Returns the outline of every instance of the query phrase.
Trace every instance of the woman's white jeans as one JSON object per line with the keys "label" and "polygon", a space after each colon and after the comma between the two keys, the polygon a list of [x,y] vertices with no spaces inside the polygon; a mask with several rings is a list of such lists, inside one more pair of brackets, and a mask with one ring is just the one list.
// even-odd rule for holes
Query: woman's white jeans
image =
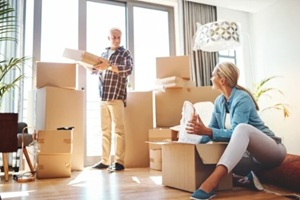
{"label": "woman's white jeans", "polygon": [[275,140],[265,134],[256,128],[248,124],[240,124],[236,126],[236,127],[226,148],[217,165],[224,165],[227,169],[229,174],[232,170],[237,164],[241,159],[246,151],[247,150],[254,158],[254,159],[264,167],[274,167],[280,164],[284,159],[286,155],[286,147],[282,144],[276,144]]}
{"label": "woman's white jeans", "polygon": [[100,105],[101,119],[102,141],[102,154],[101,163],[108,165],[110,164],[110,158],[112,141],[112,137],[114,136],[115,154],[115,162],[120,163],[118,164],[124,165],[125,151],[125,141],[124,118],[124,104],[122,100],[113,100],[111,101],[101,101]]}

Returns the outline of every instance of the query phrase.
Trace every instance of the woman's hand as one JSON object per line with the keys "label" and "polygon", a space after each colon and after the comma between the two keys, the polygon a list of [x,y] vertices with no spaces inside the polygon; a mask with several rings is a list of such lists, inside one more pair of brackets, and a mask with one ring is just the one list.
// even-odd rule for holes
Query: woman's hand
{"label": "woman's hand", "polygon": [[188,121],[187,125],[186,130],[188,134],[204,135],[208,135],[210,138],[212,135],[212,130],[209,128],[205,126],[200,117],[197,113],[196,115],[194,115],[190,121]]}

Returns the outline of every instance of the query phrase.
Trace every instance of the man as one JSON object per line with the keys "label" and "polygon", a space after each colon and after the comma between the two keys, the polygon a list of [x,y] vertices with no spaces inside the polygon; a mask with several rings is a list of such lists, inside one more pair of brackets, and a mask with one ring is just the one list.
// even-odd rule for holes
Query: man
{"label": "man", "polygon": [[[111,168],[115,170],[124,170],[125,146],[124,112],[124,107],[126,106],[127,88],[127,77],[132,73],[133,67],[133,59],[129,50],[127,50],[122,46],[120,46],[122,33],[120,29],[116,28],[112,28],[109,33],[108,38],[111,44],[101,55],[101,57],[107,59],[109,62],[103,62],[103,60],[99,60],[99,64],[94,65],[93,73],[99,74],[99,89],[101,101],[101,120],[102,142],[102,157],[100,163],[93,166],[93,168],[102,169],[108,168],[110,163],[110,157],[112,136],[115,136],[115,155],[113,165]],[[114,135],[112,134],[112,130],[114,131]]]}

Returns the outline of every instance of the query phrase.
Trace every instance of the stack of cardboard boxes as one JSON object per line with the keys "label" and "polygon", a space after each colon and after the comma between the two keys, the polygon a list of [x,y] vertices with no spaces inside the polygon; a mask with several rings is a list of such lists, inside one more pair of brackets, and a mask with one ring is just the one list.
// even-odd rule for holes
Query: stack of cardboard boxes
{"label": "stack of cardboard boxes", "polygon": [[[183,88],[197,87],[194,81],[190,80],[190,71],[189,56],[173,56],[171,57],[158,57],[156,60],[156,77],[155,88],[159,88],[163,90],[163,92],[174,91],[175,93]],[[178,141],[178,132],[170,129],[170,124],[161,124],[158,119],[156,122],[156,127],[152,129],[149,129],[148,135],[149,137],[149,145],[150,167],[151,169],[160,170],[162,169],[162,150],[161,145],[167,142],[174,141]],[[169,111],[168,115],[173,115],[173,113]],[[172,104],[172,101],[167,103]],[[157,106],[155,110],[157,112]],[[156,92],[155,96],[158,94]],[[156,106],[156,100],[155,103]]]}
{"label": "stack of cardboard boxes", "polygon": [[[166,85],[161,85],[164,90],[155,92],[154,104],[155,122],[155,128],[149,130],[149,140],[156,141],[161,140],[157,143],[151,142],[150,149],[150,168],[155,169],[162,169],[162,181],[163,185],[192,192],[199,187],[201,183],[205,180],[215,167],[227,144],[225,143],[201,144],[195,144],[178,143],[174,137],[174,132],[169,128],[180,124],[181,115],[183,103],[187,100],[194,104],[198,102],[208,101],[213,103],[215,99],[220,93],[216,90],[212,90],[210,86],[202,87],[196,87],[194,83],[190,80],[190,65],[188,56],[175,56],[169,57],[157,58],[157,75],[156,88],[158,83]],[[231,173],[222,180],[217,189],[223,190],[232,188],[232,182]],[[152,153],[153,149],[154,145],[157,153]],[[157,152],[161,151],[161,155]]]}
{"label": "stack of cardboard boxes", "polygon": [[170,129],[168,128],[152,128],[154,129],[149,129],[148,135],[149,137],[149,141],[146,142],[150,144],[149,145],[150,169],[158,170],[162,170],[162,144],[164,144],[173,141],[177,141],[178,139],[178,132]]}
{"label": "stack of cardboard boxes", "polygon": [[[74,148],[72,152],[66,151],[60,152],[60,148],[65,148],[63,143],[56,143],[63,136],[55,132],[43,133],[43,134],[48,135],[53,134],[52,138],[49,136],[43,145],[53,145],[57,151],[47,151],[50,149],[43,150],[43,153],[55,153],[51,155],[53,159],[57,159],[57,167],[64,165],[67,161],[61,162],[62,158],[66,160],[68,156],[60,153],[70,153],[70,170],[82,170],[84,166],[84,91],[78,89],[77,64],[72,63],[37,62],[35,68],[35,83],[36,89],[34,92],[32,101],[34,102],[34,123],[37,131],[51,131],[56,130],[61,127],[75,127],[72,131],[72,144]],[[48,159],[44,159],[50,155],[38,155],[37,171],[41,171],[40,175],[44,177],[52,176],[52,172],[43,170],[50,166],[54,167],[52,162]],[[63,166],[60,170],[67,170]],[[50,173],[47,176],[46,173]],[[65,173],[66,176],[69,173]]]}
{"label": "stack of cardboard boxes", "polygon": [[71,130],[46,130],[44,131],[38,131],[38,152],[37,161],[38,165],[37,172],[37,178],[41,179],[46,178],[71,177],[71,164],[72,142],[73,135]]}
{"label": "stack of cardboard boxes", "polygon": [[177,88],[192,87],[196,87],[196,86],[195,82],[191,80],[190,73],[190,67],[189,56],[173,56],[171,57],[161,57],[157,58],[156,63],[156,87],[160,87],[164,89],[169,88]]}

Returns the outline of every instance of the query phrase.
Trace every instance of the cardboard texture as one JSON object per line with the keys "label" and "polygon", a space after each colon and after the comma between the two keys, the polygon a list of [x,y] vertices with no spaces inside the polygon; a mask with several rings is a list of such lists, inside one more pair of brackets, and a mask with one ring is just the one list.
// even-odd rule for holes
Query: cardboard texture
{"label": "cardboard texture", "polygon": [[38,179],[55,178],[63,178],[70,177],[71,175],[71,154],[67,153],[62,153],[54,154],[56,153],[47,154],[39,153],[37,157],[37,173],[36,175]]}
{"label": "cardboard texture", "polygon": [[81,64],[88,67],[93,68],[94,65],[97,64],[102,63],[100,62],[105,62],[109,63],[109,61],[105,59],[93,54],[82,50],[78,50],[67,48],[65,48],[63,55],[65,57],[73,60],[80,64]]}
{"label": "cardboard texture", "polygon": [[178,131],[175,131],[168,128],[152,128],[154,129],[149,129],[148,134],[149,139],[147,140],[150,142],[146,142],[149,144],[149,149],[161,149],[161,144],[164,144],[165,142],[172,141],[177,141],[178,139]]}
{"label": "cardboard texture", "polygon": [[151,149],[149,150],[150,160],[150,169],[152,169],[160,171],[162,170],[162,154],[161,149]]}
{"label": "cardboard texture", "polygon": [[169,143],[167,142],[177,141],[178,139],[178,131],[175,131],[168,128],[154,128],[149,130],[148,132],[149,140],[145,142],[148,143],[149,147],[150,161],[150,168],[153,169],[157,170],[161,170],[162,157],[161,152],[162,144]]}
{"label": "cardboard texture", "polygon": [[177,89],[167,89],[163,92],[155,92],[155,101],[156,123],[155,127],[171,127],[180,124],[183,102],[187,100],[194,104],[194,103],[198,102],[207,101],[214,103],[215,99],[220,93],[216,90],[212,90],[211,86],[206,86],[202,87],[181,88]]}
{"label": "cardboard texture", "polygon": [[[221,156],[227,145],[226,143],[195,144],[180,143],[175,142],[171,143],[162,145],[162,183],[163,185],[187,191],[192,192],[199,188],[202,182],[212,173],[215,168],[216,164]],[[217,188],[217,190],[226,190],[232,188],[232,173],[230,173],[225,177],[223,178]]]}
{"label": "cardboard texture", "polygon": [[155,86],[155,88],[163,88],[161,89],[170,88],[175,88],[192,87],[196,87],[196,83],[195,82],[191,80],[187,80],[180,77],[174,76],[170,77],[169,77],[158,79],[156,79]]}
{"label": "cardboard texture", "polygon": [[72,150],[73,130],[42,130],[38,132],[38,140],[37,138],[40,153],[70,153],[73,151]]}
{"label": "cardboard texture", "polygon": [[36,62],[35,88],[41,88],[47,86],[62,87],[60,88],[76,89],[77,87],[77,67],[75,63],[64,63],[44,62]]}
{"label": "cardboard texture", "polygon": [[126,144],[125,167],[129,168],[136,167],[149,167],[149,153],[148,144],[144,142],[148,140],[148,130],[153,128],[153,115],[154,117],[153,108],[153,92],[151,91],[140,92],[136,91],[131,91],[133,92],[128,92],[127,101],[127,107],[125,107],[125,126]]}
{"label": "cardboard texture", "polygon": [[55,130],[59,127],[75,127],[73,131],[73,150],[71,154],[72,161],[71,166],[71,170],[82,170],[84,166],[84,100],[84,91],[78,90],[72,90],[63,88],[51,87],[47,86],[36,90],[36,107],[35,111],[36,117],[36,130]]}
{"label": "cardboard texture", "polygon": [[190,65],[189,56],[172,56],[170,57],[157,57],[156,60],[156,77],[157,79],[164,78],[172,76],[175,76],[190,80]]}

